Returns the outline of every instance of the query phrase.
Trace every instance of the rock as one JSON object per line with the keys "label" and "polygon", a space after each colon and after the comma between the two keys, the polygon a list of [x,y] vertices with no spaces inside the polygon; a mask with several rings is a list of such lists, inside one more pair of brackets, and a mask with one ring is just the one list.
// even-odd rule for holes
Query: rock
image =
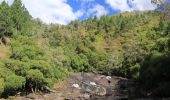
{"label": "rock", "polygon": [[106,79],[109,80],[111,79],[111,76],[106,76]]}
{"label": "rock", "polygon": [[44,86],[44,90],[45,89],[50,92],[54,93],[56,92],[47,86]]}
{"label": "rock", "polygon": [[33,99],[35,99],[34,95],[30,94],[32,95],[27,95],[26,98]]}
{"label": "rock", "polygon": [[106,90],[103,86],[99,85],[92,85],[88,83],[83,82],[82,87],[83,90],[93,95],[105,96],[104,95],[106,94]]}
{"label": "rock", "polygon": [[90,82],[90,86],[91,85],[95,86],[97,84],[94,82]]}
{"label": "rock", "polygon": [[72,84],[72,87],[79,89],[81,89],[79,85],[80,84]]}
{"label": "rock", "polygon": [[89,99],[90,97],[90,95],[88,94],[84,94],[83,97],[85,99]]}

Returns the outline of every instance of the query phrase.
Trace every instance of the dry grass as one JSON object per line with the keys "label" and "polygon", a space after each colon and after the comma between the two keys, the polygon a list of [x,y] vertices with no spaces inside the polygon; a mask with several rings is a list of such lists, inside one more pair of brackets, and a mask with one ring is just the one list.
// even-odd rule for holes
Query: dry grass
{"label": "dry grass", "polygon": [[0,59],[8,58],[10,54],[10,50],[4,45],[0,45]]}

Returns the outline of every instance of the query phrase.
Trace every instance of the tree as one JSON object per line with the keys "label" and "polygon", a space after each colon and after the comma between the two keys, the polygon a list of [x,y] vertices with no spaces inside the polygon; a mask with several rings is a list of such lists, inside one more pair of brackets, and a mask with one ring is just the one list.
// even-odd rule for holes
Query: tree
{"label": "tree", "polygon": [[166,0],[151,0],[151,3],[155,4],[159,6],[163,4],[165,1]]}
{"label": "tree", "polygon": [[44,84],[44,80],[45,82],[43,74],[38,70],[37,69],[35,70],[32,69],[28,71],[26,75],[27,81],[27,85],[26,83],[27,88],[32,89],[30,90],[34,93],[35,91],[36,93],[38,89],[42,89],[41,88]]}
{"label": "tree", "polygon": [[10,75],[5,78],[5,86],[4,95],[6,95],[6,96],[15,94],[19,91],[22,90],[25,85],[26,81],[24,77],[15,75],[15,74],[11,75]]}
{"label": "tree", "polygon": [[[168,0],[151,0],[151,3],[157,6],[157,8],[161,10],[161,11],[165,11],[166,12],[166,16],[164,16],[170,18],[170,1]],[[169,13],[169,14],[168,15],[168,13]]]}
{"label": "tree", "polygon": [[31,17],[29,13],[25,7],[22,3],[22,1],[20,0],[15,0],[13,4],[11,5],[11,9],[12,19],[14,24],[14,28],[16,28],[16,31],[19,32],[26,30],[29,26],[30,28],[29,22],[31,21]]}
{"label": "tree", "polygon": [[4,1],[3,1],[1,5],[0,3],[0,29],[1,37],[5,35],[9,35],[11,33],[12,29],[12,24],[13,26],[10,13],[10,8],[8,4]]}
{"label": "tree", "polygon": [[13,24],[12,23],[10,12],[10,8],[8,4],[4,1],[0,4],[0,44],[4,43],[5,45],[6,43],[6,41],[4,37],[6,36],[10,36],[12,31]]}
{"label": "tree", "polygon": [[[1,79],[0,81],[1,81],[0,84],[0,91],[2,91],[3,87],[1,87],[1,86],[5,85],[4,86],[3,96],[7,96],[15,94],[16,92],[22,89],[23,89],[23,88],[25,85],[25,78],[21,76],[17,76],[14,72],[7,68],[6,68],[4,64],[0,63],[0,79]],[[4,80],[4,84],[3,83],[1,85],[1,82],[3,82],[3,80],[1,78],[5,79]]]}

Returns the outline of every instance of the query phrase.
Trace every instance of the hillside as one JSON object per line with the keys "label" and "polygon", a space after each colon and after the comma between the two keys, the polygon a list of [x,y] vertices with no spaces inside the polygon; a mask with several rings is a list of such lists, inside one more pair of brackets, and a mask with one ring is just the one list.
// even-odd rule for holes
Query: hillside
{"label": "hillside", "polygon": [[67,25],[49,24],[45,24],[37,19],[33,19],[20,0],[16,0],[10,7],[5,1],[0,4],[0,39],[2,43],[0,46],[0,97],[7,97],[15,95],[19,92],[23,94],[44,92],[48,91],[47,87],[52,89],[55,83],[63,81],[72,72],[83,72],[104,73],[108,73],[108,75],[115,75],[134,80],[138,83],[140,87],[144,89],[144,91],[152,92],[150,96],[163,97],[169,97],[170,95],[169,87],[170,77],[170,70],[169,66],[170,54],[169,50],[170,48],[170,21],[164,16],[168,13],[155,11],[135,12],[127,12],[110,16],[104,16],[99,19],[95,17],[82,21],[76,20]]}

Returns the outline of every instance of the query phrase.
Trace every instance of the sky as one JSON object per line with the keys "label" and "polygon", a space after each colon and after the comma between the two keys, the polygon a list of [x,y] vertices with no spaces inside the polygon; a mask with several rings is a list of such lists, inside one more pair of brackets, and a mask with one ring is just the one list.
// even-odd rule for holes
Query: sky
{"label": "sky", "polygon": [[[22,2],[28,10],[31,15],[35,18],[38,18],[42,20],[43,22],[48,23],[56,23],[65,25],[69,23],[74,20],[84,20],[90,17],[96,16],[98,18],[105,15],[111,15],[124,12],[127,11],[131,12],[133,11],[137,11],[154,10],[155,8],[155,6],[151,4],[151,0],[22,0]],[[14,0],[6,0],[4,1],[8,2],[10,6],[12,4]],[[1,3],[3,0],[0,0]]]}

